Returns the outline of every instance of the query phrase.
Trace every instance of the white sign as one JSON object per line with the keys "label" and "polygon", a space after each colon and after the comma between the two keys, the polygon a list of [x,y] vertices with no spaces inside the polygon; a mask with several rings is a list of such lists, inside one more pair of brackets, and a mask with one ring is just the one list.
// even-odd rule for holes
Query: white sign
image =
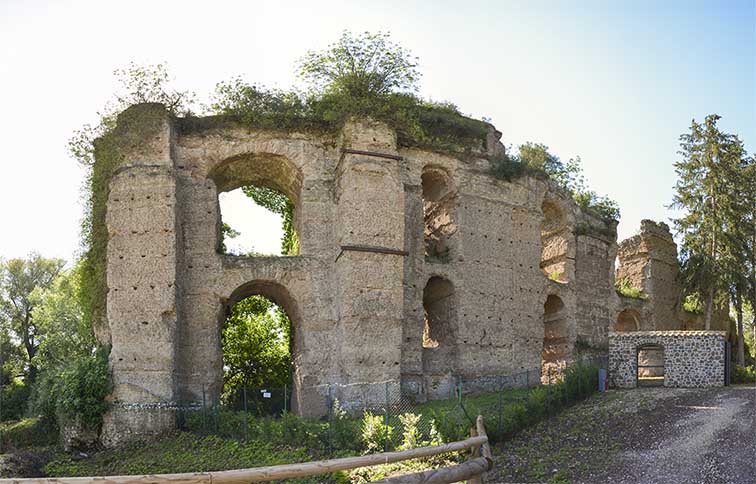
{"label": "white sign", "polygon": [[269,392],[263,392],[263,398],[271,398],[271,393]]}

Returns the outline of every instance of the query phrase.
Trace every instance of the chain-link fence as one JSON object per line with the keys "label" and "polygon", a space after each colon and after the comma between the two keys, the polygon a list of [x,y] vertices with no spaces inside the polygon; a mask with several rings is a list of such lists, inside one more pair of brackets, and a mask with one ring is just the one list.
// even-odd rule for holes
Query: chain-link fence
{"label": "chain-link fence", "polygon": [[[291,410],[295,399],[291,387],[242,388],[220,402],[209,402],[206,392],[203,401],[180,406],[177,416],[179,428],[186,431],[247,441],[258,439],[273,443],[318,449],[325,455],[349,451],[378,452],[463,439],[467,437],[477,415],[483,415],[489,434],[493,440],[500,439],[593,393],[598,387],[598,367],[606,368],[606,358],[579,361],[569,366],[535,368],[508,375],[465,377],[425,378],[423,392],[413,393],[407,385],[395,380],[373,383],[345,384],[327,384],[297,390],[301,392],[313,392],[322,397],[323,409],[321,418],[304,418],[295,416]],[[434,400],[426,399],[430,393]]]}

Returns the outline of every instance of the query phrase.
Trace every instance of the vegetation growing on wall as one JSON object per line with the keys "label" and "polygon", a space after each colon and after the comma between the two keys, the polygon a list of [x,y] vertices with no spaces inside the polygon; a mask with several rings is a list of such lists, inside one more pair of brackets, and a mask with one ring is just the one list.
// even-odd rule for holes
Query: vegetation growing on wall
{"label": "vegetation growing on wall", "polygon": [[503,153],[492,160],[492,173],[499,179],[510,180],[527,175],[551,179],[559,186],[571,195],[574,200],[581,208],[595,213],[606,220],[617,220],[621,217],[618,203],[606,196],[600,196],[588,187],[584,176],[580,156],[563,163],[560,158],[550,153],[546,145],[528,142],[519,146],[519,154],[511,154]]}
{"label": "vegetation growing on wall", "polygon": [[420,75],[417,69],[417,60],[404,48],[391,42],[388,35],[381,33],[355,35],[345,31],[339,41],[322,51],[310,51],[300,62],[299,75],[309,85],[305,91],[272,89],[250,84],[239,78],[218,84],[210,111],[215,115],[250,127],[275,130],[297,130],[336,134],[346,120],[352,117],[369,117],[386,123],[396,130],[399,146],[457,152],[483,148],[488,134],[492,127],[486,122],[463,116],[454,104],[426,101],[415,95]]}
{"label": "vegetation growing on wall", "polygon": [[637,288],[633,287],[628,278],[623,278],[615,281],[615,289],[618,294],[625,297],[637,299],[646,299],[643,291]]}

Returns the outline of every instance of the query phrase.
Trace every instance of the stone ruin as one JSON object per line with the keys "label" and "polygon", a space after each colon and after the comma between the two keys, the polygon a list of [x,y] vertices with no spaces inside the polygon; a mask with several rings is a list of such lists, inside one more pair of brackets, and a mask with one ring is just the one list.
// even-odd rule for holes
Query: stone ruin
{"label": "stone ruin", "polygon": [[[325,384],[341,384],[335,397],[346,406],[369,397],[365,384],[389,381],[399,395],[419,401],[447,397],[456,377],[482,379],[536,368],[544,373],[563,367],[584,351],[607,355],[609,331],[691,328],[701,321],[684,319],[676,279],[676,248],[666,225],[644,220],[639,234],[617,246],[616,224],[580,207],[554,183],[529,176],[505,182],[491,175],[489,158],[505,150],[492,125],[486,143],[463,156],[399,147],[394,130],[365,118],[348,121],[338,137],[256,130],[209,118],[174,118],[159,104],[134,105],[118,117],[119,164],[110,182],[107,209],[107,323],[97,331],[100,341],[111,346],[110,361],[114,387],[101,438],[109,444],[174,428],[176,405],[216,401],[222,389],[221,327],[232,304],[251,295],[263,295],[282,307],[292,320],[294,369],[293,410],[302,415],[319,416],[326,412]],[[295,206],[294,222],[300,245],[299,256],[245,257],[221,254],[219,194],[246,185],[269,187],[286,194]],[[620,298],[615,290],[615,261],[618,257],[617,275],[643,291],[645,299]]]}

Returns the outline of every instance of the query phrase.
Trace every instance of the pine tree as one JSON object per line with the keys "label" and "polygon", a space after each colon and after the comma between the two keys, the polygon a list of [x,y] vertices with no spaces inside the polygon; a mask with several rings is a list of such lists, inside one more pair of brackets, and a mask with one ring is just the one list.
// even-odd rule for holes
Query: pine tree
{"label": "pine tree", "polygon": [[742,215],[742,205],[738,202],[740,183],[736,183],[745,154],[742,141],[735,135],[722,132],[717,126],[719,115],[708,115],[702,125],[693,120],[689,133],[680,136],[680,160],[675,164],[678,180],[672,207],[684,210],[684,215],[673,221],[678,234],[682,236],[681,248],[683,281],[686,291],[700,295],[705,307],[705,328],[710,330],[713,309],[716,303],[728,294],[733,278],[733,271],[743,270],[738,266],[740,254],[738,234],[732,222]]}

